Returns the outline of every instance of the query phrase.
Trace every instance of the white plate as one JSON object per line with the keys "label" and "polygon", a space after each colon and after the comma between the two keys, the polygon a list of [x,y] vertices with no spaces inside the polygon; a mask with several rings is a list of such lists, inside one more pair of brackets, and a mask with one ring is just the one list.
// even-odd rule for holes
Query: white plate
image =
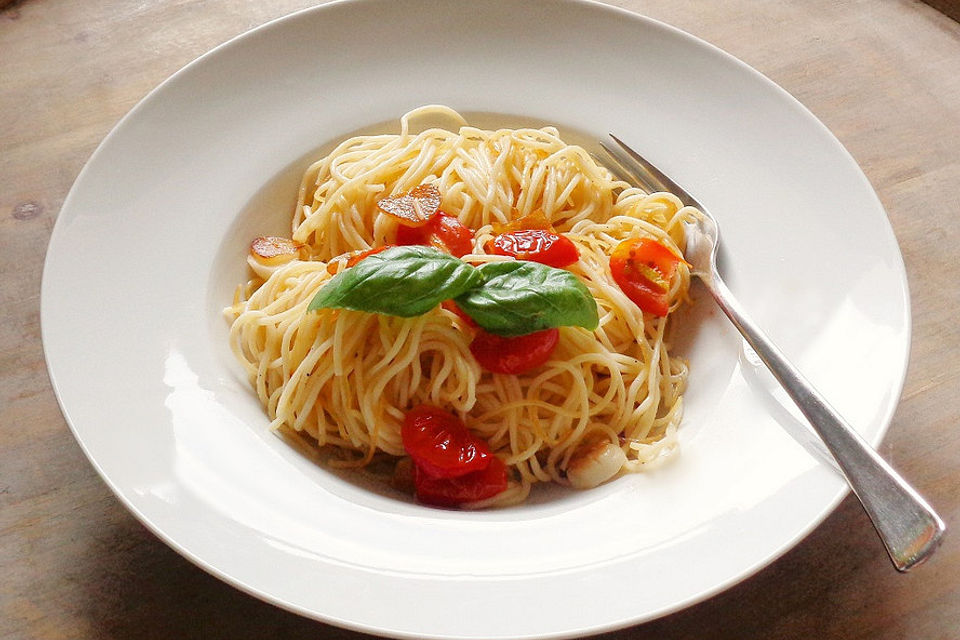
{"label": "white plate", "polygon": [[[406,2],[371,0],[324,5],[266,25],[213,50],[162,84],[120,123],[91,158],[65,201],[50,244],[43,281],[41,324],[50,373],[65,416],[94,466],[129,509],[173,548],[227,582],[287,609],[345,627],[394,636],[461,638],[576,636],[651,619],[715,594],[769,563],[809,532],[846,494],[842,481],[786,433],[798,424],[767,376],[742,355],[741,342],[705,298],[679,322],[678,349],[692,365],[679,458],[655,471],[623,478],[590,492],[545,491],[520,508],[474,513],[427,509],[316,465],[267,431],[267,420],[226,346],[227,327],[219,313],[244,275],[244,247],[253,235],[284,229],[301,171],[317,148],[362,127],[391,119],[421,104],[444,103],[464,111],[503,114],[502,125],[543,119],[597,138],[613,130],[690,188],[721,220],[725,242],[724,272],[746,307],[871,443],[878,443],[895,408],[905,372],[909,340],[908,300],[902,259],[881,206],[856,164],[831,134],[795,100],[759,74],[714,47],[660,23],[605,6],[572,1]],[[884,553],[870,530],[863,530],[864,541]]]}

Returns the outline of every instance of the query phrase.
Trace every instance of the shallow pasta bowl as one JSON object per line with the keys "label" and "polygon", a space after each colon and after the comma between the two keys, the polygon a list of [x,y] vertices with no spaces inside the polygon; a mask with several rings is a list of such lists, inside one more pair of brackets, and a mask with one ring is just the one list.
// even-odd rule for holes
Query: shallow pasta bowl
{"label": "shallow pasta bowl", "polygon": [[[692,369],[677,458],[647,473],[625,476],[590,492],[543,490],[523,506],[477,513],[436,510],[405,501],[358,474],[334,473],[277,438],[227,345],[223,308],[246,275],[243,257],[252,236],[285,232],[302,170],[330,143],[424,104],[443,103],[501,127],[551,122],[575,139],[596,139],[615,129],[723,215],[725,280],[780,346],[872,445],[879,443],[898,400],[909,346],[909,306],[902,260],[882,208],[860,170],[832,135],[792,97],[734,58],[671,27],[616,9],[586,2],[398,3],[372,0],[329,4],[270,23],[212,51],[170,78],[140,103],[104,141],[74,184],[53,233],[44,274],[41,321],[50,374],[65,416],[93,465],[133,514],[173,548],[230,584],[287,609],[345,627],[393,636],[446,638],[573,637],[648,620],[697,602],[748,576],[790,548],[824,518],[847,492],[842,480],[780,427],[797,421],[786,400],[711,306],[697,301],[675,322],[674,350],[688,358]],[[832,260],[811,260],[811,246]],[[644,61],[625,74],[623,60]],[[497,615],[474,616],[479,605]]]}

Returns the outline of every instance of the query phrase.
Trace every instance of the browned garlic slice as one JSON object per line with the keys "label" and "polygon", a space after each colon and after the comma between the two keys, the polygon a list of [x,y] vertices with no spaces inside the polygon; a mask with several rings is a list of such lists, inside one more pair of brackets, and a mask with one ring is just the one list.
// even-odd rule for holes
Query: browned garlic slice
{"label": "browned garlic slice", "polygon": [[249,254],[247,260],[249,265],[257,275],[265,280],[278,268],[296,259],[301,258],[303,245],[287,238],[274,236],[261,236],[251,242]]}

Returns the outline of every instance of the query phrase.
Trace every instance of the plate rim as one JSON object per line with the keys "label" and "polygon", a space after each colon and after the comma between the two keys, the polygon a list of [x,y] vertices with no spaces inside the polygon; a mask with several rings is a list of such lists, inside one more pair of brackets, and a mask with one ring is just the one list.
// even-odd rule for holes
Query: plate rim
{"label": "plate rim", "polygon": [[[110,479],[100,462],[91,453],[63,400],[60,381],[52,366],[47,337],[50,325],[45,319],[50,312],[49,296],[51,263],[63,243],[68,221],[60,214],[71,209],[88,173],[114,138],[121,135],[126,124],[137,117],[144,107],[178,78],[189,73],[198,65],[243,41],[252,34],[278,28],[307,14],[319,14],[344,5],[376,4],[379,0],[333,0],[325,4],[302,8],[249,29],[224,41],[185,64],[150,90],[113,125],[84,164],[63,201],[49,239],[44,260],[40,291],[40,313],[41,339],[48,376],[62,415],[81,450],[102,480],[130,513],[153,534],[197,567],[245,593],[295,614],[350,630],[400,638],[467,638],[482,637],[467,633],[456,635],[406,632],[303,609],[231,575],[198,555],[172,537],[142,511],[125,491]],[[583,626],[565,633],[527,634],[517,638],[573,638],[613,631],[661,618],[706,600],[752,577],[793,549],[830,515],[851,491],[845,484],[808,524],[795,534],[772,555],[758,560],[741,573],[672,605],[628,619],[599,625]],[[848,163],[857,169],[856,173],[880,211],[887,213],[871,183],[855,159],[828,127],[800,101],[771,79],[733,55],[697,36],[652,17],[594,0],[551,0],[554,5],[582,6],[615,14],[668,32],[725,59],[778,93],[795,107],[803,111],[809,122],[821,128]],[[867,440],[875,449],[889,431],[899,405],[909,368],[913,329],[908,274],[888,214],[876,222],[883,225],[893,242],[899,277],[898,288],[902,291],[903,365],[897,380],[891,382],[892,395],[879,420],[881,428]]]}

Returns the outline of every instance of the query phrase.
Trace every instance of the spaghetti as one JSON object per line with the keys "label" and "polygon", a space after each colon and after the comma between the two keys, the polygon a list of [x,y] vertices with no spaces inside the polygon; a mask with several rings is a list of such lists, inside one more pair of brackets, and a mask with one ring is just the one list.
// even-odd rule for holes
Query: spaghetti
{"label": "spaghetti", "polygon": [[[682,221],[693,213],[670,193],[647,194],[614,177],[579,146],[564,144],[555,128],[484,130],[468,126],[458,114],[444,107],[424,107],[401,117],[399,134],[350,137],[305,171],[292,224],[292,240],[274,252],[262,251],[249,259],[257,274],[228,308],[231,347],[246,370],[275,428],[306,437],[314,446],[338,452],[336,464],[362,466],[381,454],[404,458],[403,422],[411,408],[422,405],[438,406],[456,415],[508,468],[508,489],[468,507],[521,502],[535,483],[550,482],[587,487],[620,473],[640,470],[676,449],[687,366],[668,352],[666,337],[668,317],[643,312],[611,274],[611,256],[627,239],[648,238],[678,257],[675,271],[662,286],[670,311],[680,305],[690,282],[687,264],[679,259],[683,238]],[[514,259],[489,250],[506,227],[540,216],[554,233],[572,241],[579,258],[565,268],[583,283],[596,302],[600,322],[595,330],[563,325],[547,362],[523,374],[490,373],[470,353],[477,327],[455,307],[445,304],[412,318],[345,309],[306,310],[318,291],[346,268],[341,256],[395,244],[402,225],[377,206],[384,198],[410,192],[421,185],[433,185],[440,193],[440,209],[474,232],[471,251],[460,258],[473,266]],[[460,123],[456,130],[432,128],[414,134],[411,121],[424,114],[446,114]]]}

